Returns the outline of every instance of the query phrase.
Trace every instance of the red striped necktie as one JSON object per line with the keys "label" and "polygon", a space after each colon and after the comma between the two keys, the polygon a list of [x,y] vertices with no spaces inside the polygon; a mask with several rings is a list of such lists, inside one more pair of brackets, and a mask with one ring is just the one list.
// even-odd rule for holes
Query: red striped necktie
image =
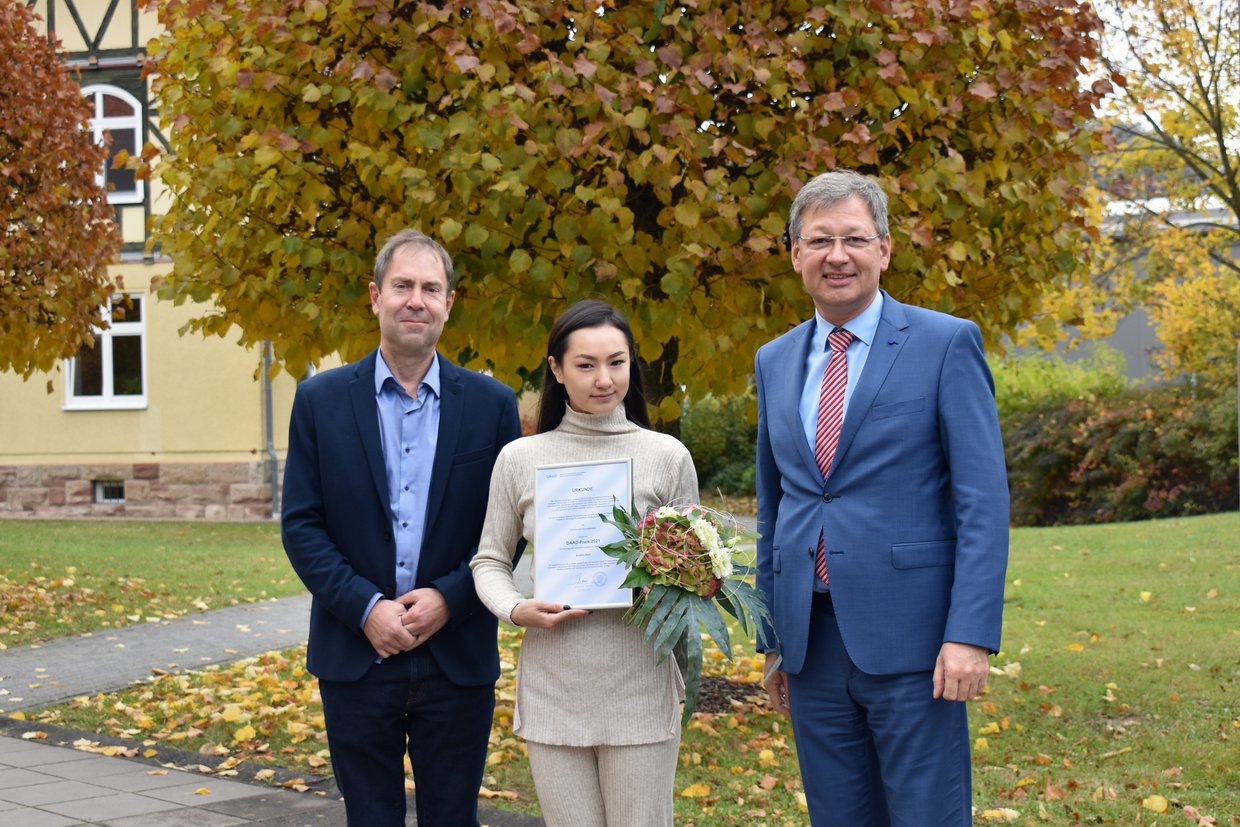
{"label": "red striped necktie", "polygon": [[[844,398],[847,385],[847,349],[854,337],[849,331],[837,327],[828,337],[830,356],[821,387],[816,434],[815,454],[818,465],[825,479],[830,470],[838,443],[843,418]],[[829,583],[826,565],[824,536],[820,534],[815,563],[815,574],[825,583]]]}

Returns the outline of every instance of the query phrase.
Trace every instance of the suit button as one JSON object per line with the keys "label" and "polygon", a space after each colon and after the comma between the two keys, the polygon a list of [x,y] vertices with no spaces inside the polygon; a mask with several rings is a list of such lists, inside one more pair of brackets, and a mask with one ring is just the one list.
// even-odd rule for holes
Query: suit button
{"label": "suit button", "polygon": [[833,499],[833,495],[829,492],[824,492],[821,500],[825,503],[830,503]]}

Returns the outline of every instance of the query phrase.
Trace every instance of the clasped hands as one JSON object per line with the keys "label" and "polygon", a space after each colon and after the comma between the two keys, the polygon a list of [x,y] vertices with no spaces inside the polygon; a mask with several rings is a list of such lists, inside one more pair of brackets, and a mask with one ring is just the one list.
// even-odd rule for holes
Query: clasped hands
{"label": "clasped hands", "polygon": [[363,631],[378,655],[385,658],[416,648],[424,643],[448,623],[451,614],[443,595],[435,588],[419,588],[401,595],[394,600],[380,599],[373,606],[366,620]]}

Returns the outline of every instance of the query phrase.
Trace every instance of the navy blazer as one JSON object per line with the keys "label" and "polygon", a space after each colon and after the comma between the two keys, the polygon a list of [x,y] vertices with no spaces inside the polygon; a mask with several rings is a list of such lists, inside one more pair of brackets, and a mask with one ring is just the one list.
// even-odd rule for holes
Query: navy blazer
{"label": "navy blazer", "polygon": [[[897,302],[885,293],[881,318],[863,370],[851,396],[833,466],[824,480],[798,414],[814,321],[810,320],[759,349],[755,361],[758,403],[758,584],[770,601],[784,672],[799,673],[806,653],[817,541],[824,528],[833,605],[844,644],[855,665],[871,675],[932,671],[943,641],[971,644],[998,651],[1008,544],[1009,501],[1004,457],[991,377],[983,355],[980,332],[974,323]],[[772,648],[768,629],[762,648]]]}
{"label": "navy blazer", "polygon": [[[377,349],[357,363],[326,371],[299,384],[293,404],[283,490],[282,539],[292,565],[312,595],[307,668],[321,679],[342,681],[358,680],[377,658],[361,627],[362,614],[376,592],[395,598],[395,546],[374,386]],[[438,354],[441,382],[440,423],[415,588],[434,587],[443,594],[451,613],[450,622],[425,644],[450,681],[472,686],[495,682],[499,674],[496,618],[477,600],[469,565],[479,543],[494,462],[502,447],[521,435],[514,391],[492,378],[456,366]]]}

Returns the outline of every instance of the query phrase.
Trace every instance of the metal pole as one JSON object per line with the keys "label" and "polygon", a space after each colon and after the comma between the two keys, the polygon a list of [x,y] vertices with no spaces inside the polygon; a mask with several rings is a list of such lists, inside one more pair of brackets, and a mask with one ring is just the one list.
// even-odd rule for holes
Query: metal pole
{"label": "metal pole", "polygon": [[265,433],[268,464],[272,519],[278,519],[280,515],[278,470],[279,462],[274,446],[273,421],[273,396],[270,372],[273,357],[271,341],[265,339],[263,353],[263,368],[262,377]]}

